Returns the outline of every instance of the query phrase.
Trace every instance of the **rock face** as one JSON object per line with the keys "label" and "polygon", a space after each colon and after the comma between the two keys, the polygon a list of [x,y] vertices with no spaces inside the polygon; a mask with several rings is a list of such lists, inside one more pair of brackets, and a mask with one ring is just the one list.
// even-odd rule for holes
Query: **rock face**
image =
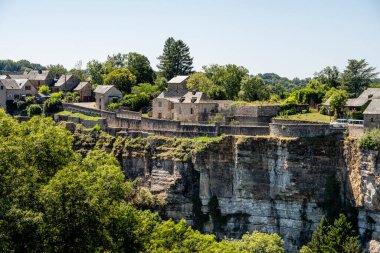
{"label": "rock face", "polygon": [[373,250],[375,249],[379,249],[380,241],[380,164],[379,151],[361,150],[354,140],[345,142],[345,157],[347,166],[346,170],[347,176],[346,185],[347,191],[350,195],[349,199],[351,200],[352,205],[358,208],[358,229],[363,241],[371,251],[369,252],[379,252],[379,250]]}
{"label": "rock face", "polygon": [[[190,224],[206,233],[215,233],[219,238],[228,237],[238,238],[248,231],[277,232],[284,239],[287,252],[297,252],[300,246],[307,242],[324,212],[323,206],[326,200],[325,186],[327,178],[337,176],[347,186],[346,162],[343,141],[332,139],[284,139],[265,137],[223,137],[218,140],[207,143],[192,143],[192,149],[176,141],[170,144],[165,138],[157,138],[142,139],[131,144],[129,140],[115,143],[113,151],[122,163],[125,174],[132,179],[139,178],[153,193],[161,195],[167,201],[165,215],[176,220],[184,218]],[[343,189],[341,194],[337,193],[336,199],[347,198]],[[349,197],[356,194],[348,194]]]}

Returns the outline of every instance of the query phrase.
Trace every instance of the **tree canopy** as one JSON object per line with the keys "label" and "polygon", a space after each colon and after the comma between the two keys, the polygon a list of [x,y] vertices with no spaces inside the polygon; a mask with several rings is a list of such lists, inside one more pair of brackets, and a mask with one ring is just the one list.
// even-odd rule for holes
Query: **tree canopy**
{"label": "tree canopy", "polygon": [[133,85],[136,84],[136,77],[132,74],[130,70],[126,68],[117,68],[105,76],[104,81],[105,84],[109,85],[113,85],[121,91],[124,92],[130,93]]}
{"label": "tree canopy", "polygon": [[161,62],[157,66],[162,76],[168,80],[178,75],[187,75],[191,73],[193,68],[192,64],[194,59],[190,55],[190,50],[188,46],[181,40],[176,40],[172,37],[169,37],[165,42],[163,52],[157,59]]}

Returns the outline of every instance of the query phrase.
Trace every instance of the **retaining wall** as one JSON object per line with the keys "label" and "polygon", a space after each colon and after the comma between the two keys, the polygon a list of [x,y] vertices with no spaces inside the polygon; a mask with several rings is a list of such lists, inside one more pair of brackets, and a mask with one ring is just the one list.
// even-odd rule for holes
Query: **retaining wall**
{"label": "retaining wall", "polygon": [[270,131],[270,135],[278,136],[283,137],[299,137],[303,138],[318,137],[334,135],[339,135],[337,136],[342,137],[345,130],[344,128],[333,128],[328,124],[285,124],[271,123],[269,125]]}

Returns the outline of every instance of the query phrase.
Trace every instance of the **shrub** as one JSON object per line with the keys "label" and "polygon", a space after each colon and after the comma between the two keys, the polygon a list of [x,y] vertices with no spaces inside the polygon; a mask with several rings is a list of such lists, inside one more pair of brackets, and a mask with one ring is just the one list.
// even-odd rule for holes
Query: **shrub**
{"label": "shrub", "polygon": [[107,106],[109,110],[114,110],[120,107],[121,105],[121,103],[111,103]]}
{"label": "shrub", "polygon": [[50,98],[46,100],[43,105],[43,111],[45,114],[50,113],[55,113],[60,111],[64,108],[62,108],[62,104],[61,100],[54,98]]}
{"label": "shrub", "polygon": [[363,112],[359,111],[358,112],[354,111],[351,113],[351,117],[352,119],[363,120],[364,116],[363,117]]}
{"label": "shrub", "polygon": [[35,116],[37,115],[41,115],[42,111],[42,110],[41,106],[36,104],[32,104],[27,107],[27,112],[29,117]]}
{"label": "shrub", "polygon": [[363,149],[379,150],[380,146],[380,130],[378,129],[372,129],[374,130],[366,131],[360,139],[359,144]]}
{"label": "shrub", "polygon": [[95,126],[91,128],[91,132],[100,132],[101,130],[101,128],[99,124],[96,124]]}
{"label": "shrub", "polygon": [[48,95],[50,93],[50,89],[49,86],[45,85],[44,85],[40,87],[38,92],[40,93],[38,94]]}
{"label": "shrub", "polygon": [[302,114],[306,114],[308,111],[304,109],[304,110],[301,111]]}
{"label": "shrub", "polygon": [[50,97],[53,98],[62,100],[64,96],[63,92],[62,91],[60,92],[52,93]]}
{"label": "shrub", "polygon": [[320,111],[319,109],[320,114],[324,115],[328,115],[328,108],[325,106],[321,106]]}

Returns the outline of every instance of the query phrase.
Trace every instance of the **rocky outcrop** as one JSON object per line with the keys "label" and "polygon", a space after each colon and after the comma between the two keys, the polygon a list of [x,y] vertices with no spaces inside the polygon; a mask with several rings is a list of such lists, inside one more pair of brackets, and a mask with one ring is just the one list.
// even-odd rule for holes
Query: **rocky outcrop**
{"label": "rocky outcrop", "polygon": [[[345,152],[344,156],[346,160],[347,168],[346,166],[347,179],[346,184],[347,190],[350,195],[351,204],[358,209],[358,229],[364,243],[371,249],[378,248],[380,244],[380,165],[379,152],[371,150],[362,150],[354,139],[348,139],[345,143]],[[372,251],[376,253],[380,251]]]}
{"label": "rocky outcrop", "polygon": [[[206,233],[215,233],[220,239],[226,236],[237,238],[250,231],[276,232],[283,237],[288,252],[296,252],[300,246],[309,240],[312,233],[324,212],[323,206],[326,199],[325,187],[327,178],[336,176],[343,178],[345,167],[343,156],[343,142],[335,139],[306,139],[259,137],[235,137],[227,136],[210,139],[186,139],[158,137],[143,139],[118,138],[115,142],[112,150],[121,162],[126,176],[132,179],[139,179],[153,193],[166,200],[165,215],[176,220],[184,218],[190,224]],[[338,191],[336,198],[341,198]]]}

